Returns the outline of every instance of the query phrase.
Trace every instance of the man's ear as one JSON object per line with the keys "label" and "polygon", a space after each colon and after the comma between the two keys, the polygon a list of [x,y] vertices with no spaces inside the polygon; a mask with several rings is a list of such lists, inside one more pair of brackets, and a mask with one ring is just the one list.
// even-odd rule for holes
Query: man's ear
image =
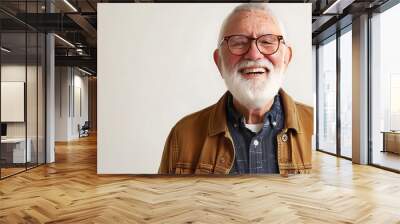
{"label": "man's ear", "polygon": [[287,45],[284,59],[284,63],[287,67],[288,66],[292,58],[292,48],[288,46]]}
{"label": "man's ear", "polygon": [[219,53],[219,49],[215,49],[214,53],[213,54],[213,58],[216,65],[220,73],[221,73],[221,59]]}

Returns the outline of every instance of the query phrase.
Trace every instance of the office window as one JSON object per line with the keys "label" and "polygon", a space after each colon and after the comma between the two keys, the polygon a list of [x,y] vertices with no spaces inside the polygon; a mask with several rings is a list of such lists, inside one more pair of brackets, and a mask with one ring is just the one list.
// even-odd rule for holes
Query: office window
{"label": "office window", "polygon": [[318,64],[319,66],[318,73],[318,125],[317,123],[318,133],[318,149],[324,151],[336,154],[336,40],[333,36],[332,40],[326,43],[319,46],[318,51]]}
{"label": "office window", "polygon": [[372,42],[371,57],[372,61],[371,86],[371,112],[372,158],[372,163],[378,165],[393,169],[400,170],[400,102],[399,98],[400,94],[400,64],[398,58],[400,50],[400,34],[396,28],[400,19],[400,3],[384,12],[373,16],[371,20],[372,32]]}
{"label": "office window", "polygon": [[340,36],[340,128],[340,132],[341,156],[344,156],[350,158],[352,157],[352,37],[351,26],[349,30]]}

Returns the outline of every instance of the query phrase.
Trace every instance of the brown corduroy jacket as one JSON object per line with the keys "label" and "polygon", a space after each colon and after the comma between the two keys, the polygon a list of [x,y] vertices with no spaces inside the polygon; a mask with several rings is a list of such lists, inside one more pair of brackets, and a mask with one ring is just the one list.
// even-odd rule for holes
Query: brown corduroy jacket
{"label": "brown corduroy jacket", "polygon": [[[226,115],[226,104],[227,94],[225,94],[216,104],[195,113],[189,115],[180,120],[172,129],[166,141],[159,169],[159,174],[228,174],[232,168],[235,158],[235,151],[233,142],[227,126]],[[280,175],[286,176],[289,174],[308,173],[312,166],[311,161],[312,153],[311,144],[311,140],[313,132],[313,109],[306,105],[296,102],[286,93],[281,89],[279,92],[281,98],[285,117],[284,128],[277,136],[277,156]]]}

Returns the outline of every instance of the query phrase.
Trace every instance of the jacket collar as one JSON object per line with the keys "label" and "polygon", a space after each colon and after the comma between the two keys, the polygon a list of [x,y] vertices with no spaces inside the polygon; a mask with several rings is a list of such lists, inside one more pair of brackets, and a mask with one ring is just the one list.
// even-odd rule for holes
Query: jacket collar
{"label": "jacket collar", "polygon": [[228,92],[225,92],[225,93],[220,99],[214,106],[210,114],[209,122],[208,127],[208,132],[209,136],[213,136],[219,134],[228,130],[225,106],[227,102],[228,94]]}
{"label": "jacket collar", "polygon": [[[228,92],[226,92],[214,106],[210,114],[209,122],[208,127],[208,132],[209,136],[213,136],[228,131],[226,115],[226,105],[228,96]],[[297,111],[295,102],[284,90],[280,89],[279,92],[282,101],[282,105],[285,117],[284,120],[284,130],[290,129],[294,129],[298,133],[302,132],[300,125],[299,116]]]}
{"label": "jacket collar", "polygon": [[285,130],[289,129],[293,129],[294,130],[298,133],[302,133],[303,132],[300,125],[301,121],[300,122],[300,117],[298,113],[296,103],[292,98],[292,97],[287,94],[283,89],[280,89],[279,93],[281,97],[285,116],[285,124],[284,128]]}

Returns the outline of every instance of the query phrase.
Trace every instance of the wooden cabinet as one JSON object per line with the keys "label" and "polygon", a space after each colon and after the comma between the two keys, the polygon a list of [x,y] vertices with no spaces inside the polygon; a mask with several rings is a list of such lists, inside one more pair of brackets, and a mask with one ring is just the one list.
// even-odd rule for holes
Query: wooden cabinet
{"label": "wooden cabinet", "polygon": [[390,152],[400,154],[400,132],[382,132],[383,134],[383,152]]}

